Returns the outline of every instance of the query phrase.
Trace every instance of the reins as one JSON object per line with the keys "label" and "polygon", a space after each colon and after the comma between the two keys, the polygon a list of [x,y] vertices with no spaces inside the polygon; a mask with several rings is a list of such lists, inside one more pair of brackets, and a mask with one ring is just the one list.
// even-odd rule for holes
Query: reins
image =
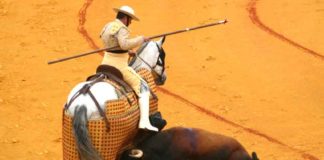
{"label": "reins", "polygon": [[[160,79],[163,77],[160,75],[154,70],[155,68],[158,64],[159,58],[162,51],[161,50],[157,43],[155,43],[159,51],[159,55],[157,59],[157,61],[154,66],[152,66],[142,58],[138,55],[136,54],[135,53],[135,57],[139,59],[150,68],[152,73],[154,74],[152,75],[155,75]],[[145,48],[146,48],[148,43],[146,44],[141,48],[140,49],[138,52],[139,55]],[[164,68],[164,62],[162,62],[163,67],[162,72],[163,74]]]}

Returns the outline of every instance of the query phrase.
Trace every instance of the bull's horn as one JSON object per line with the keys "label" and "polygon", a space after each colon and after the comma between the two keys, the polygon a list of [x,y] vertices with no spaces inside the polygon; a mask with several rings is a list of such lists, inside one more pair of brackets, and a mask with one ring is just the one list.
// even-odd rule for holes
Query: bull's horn
{"label": "bull's horn", "polygon": [[141,158],[143,155],[143,151],[139,149],[132,149],[129,154],[130,157],[137,158]]}

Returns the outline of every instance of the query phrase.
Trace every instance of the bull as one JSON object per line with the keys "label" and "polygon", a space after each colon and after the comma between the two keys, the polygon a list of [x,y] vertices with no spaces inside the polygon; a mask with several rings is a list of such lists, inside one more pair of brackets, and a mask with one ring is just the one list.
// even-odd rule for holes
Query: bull
{"label": "bull", "polygon": [[222,135],[209,132],[201,129],[193,128],[174,127],[157,133],[151,133],[143,140],[135,145],[134,148],[125,151],[120,155],[120,160],[188,160],[259,160],[255,152],[253,152],[251,157],[244,147],[236,140],[230,137]]}

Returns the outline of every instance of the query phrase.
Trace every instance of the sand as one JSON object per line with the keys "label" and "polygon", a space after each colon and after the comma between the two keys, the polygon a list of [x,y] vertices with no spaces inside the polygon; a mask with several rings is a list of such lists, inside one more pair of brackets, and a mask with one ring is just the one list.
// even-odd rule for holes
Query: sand
{"label": "sand", "polygon": [[93,73],[103,57],[99,54],[93,55],[52,65],[47,65],[48,61],[103,47],[98,35],[103,26],[109,21],[114,19],[115,15],[111,8],[127,4],[133,7],[141,21],[132,23],[131,30],[133,35],[144,35],[148,36],[208,23],[227,18],[228,24],[168,37],[163,45],[167,55],[166,61],[168,78],[166,84],[158,89],[160,111],[168,121],[168,128],[175,126],[196,127],[234,137],[240,141],[249,152],[256,151],[261,159],[274,160],[317,160],[324,159],[324,44],[324,2],[317,0],[297,0],[293,2],[289,0],[274,1],[268,0],[233,0],[215,1],[209,0],[199,1],[195,0],[179,1],[174,0],[162,1],[130,1],[82,0],[78,1],[66,0],[31,0],[22,2],[17,0],[0,0],[0,155],[0,159],[34,160],[41,159],[62,159],[62,147],[61,130],[62,108],[68,94],[74,85]]}

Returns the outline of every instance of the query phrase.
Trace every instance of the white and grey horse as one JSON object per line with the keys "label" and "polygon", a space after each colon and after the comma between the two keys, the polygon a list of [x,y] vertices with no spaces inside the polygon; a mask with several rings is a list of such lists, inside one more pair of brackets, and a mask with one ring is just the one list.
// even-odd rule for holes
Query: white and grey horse
{"label": "white and grey horse", "polygon": [[[92,120],[102,118],[101,113],[99,112],[105,111],[106,102],[110,100],[114,100],[119,98],[116,89],[110,84],[106,82],[100,82],[94,83],[91,80],[86,82],[82,82],[76,85],[72,90],[68,96],[67,103],[69,107],[68,107],[66,112],[73,118],[73,125],[74,135],[76,139],[77,148],[81,159],[100,159],[100,157],[94,148],[89,138],[89,132],[88,134],[87,124],[88,120]],[[152,72],[154,76],[156,84],[161,85],[165,83],[166,77],[164,61],[165,55],[162,45],[165,39],[165,36],[158,41],[151,41],[143,44],[140,48],[136,57],[131,61],[130,66],[135,70],[145,68]],[[78,94],[83,87],[92,83],[94,84],[89,89],[91,93],[89,94]],[[96,102],[92,99],[96,98]],[[98,110],[97,106],[101,106]]]}

